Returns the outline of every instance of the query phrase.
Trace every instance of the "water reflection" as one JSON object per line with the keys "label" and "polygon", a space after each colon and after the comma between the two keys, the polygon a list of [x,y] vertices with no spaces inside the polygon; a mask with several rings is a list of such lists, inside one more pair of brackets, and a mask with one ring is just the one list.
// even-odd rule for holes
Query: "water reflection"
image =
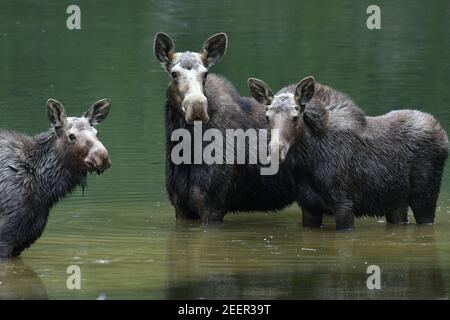
{"label": "water reflection", "polygon": [[[175,226],[174,211],[168,200],[165,188],[164,100],[167,76],[151,53],[153,36],[160,30],[174,37],[179,50],[197,50],[206,38],[215,32],[228,32],[230,44],[224,59],[211,70],[228,78],[243,95],[250,95],[245,80],[252,76],[266,79],[276,89],[312,73],[320,81],[348,93],[369,115],[378,115],[399,107],[418,108],[437,117],[450,133],[450,117],[448,98],[450,40],[450,7],[437,2],[378,1],[383,10],[382,30],[372,32],[365,28],[367,3],[349,0],[330,2],[326,6],[314,0],[291,1],[281,5],[276,1],[208,1],[184,2],[176,0],[134,1],[77,0],[82,10],[82,31],[68,31],[65,25],[67,3],[47,0],[31,1],[2,0],[0,14],[2,30],[0,34],[0,127],[33,134],[49,129],[44,103],[50,96],[59,99],[67,106],[68,114],[79,115],[85,111],[86,104],[102,97],[112,97],[113,109],[101,129],[101,137],[111,154],[113,169],[100,177],[91,177],[84,197],[79,190],[53,208],[44,234],[22,257],[30,268],[20,266],[20,262],[0,263],[0,297],[32,297],[33,283],[40,283],[35,272],[42,278],[50,298],[94,299],[104,294],[108,299],[125,298],[160,299],[164,297],[260,298],[446,298],[450,289],[450,170],[445,171],[436,224],[432,229],[418,228],[413,224],[402,229],[385,227],[371,219],[358,219],[356,232],[349,234],[334,234],[332,221],[325,231],[313,232],[300,229],[298,208],[294,207],[275,214],[258,213],[227,217],[224,225],[203,230],[200,225]],[[382,271],[382,291],[370,293],[365,286],[367,265],[379,264]],[[80,264],[83,274],[83,290],[68,290],[65,286],[67,265]]]}
{"label": "water reflection", "polygon": [[48,298],[46,288],[43,282],[36,272],[24,263],[21,258],[15,258],[5,261],[0,261],[0,299],[27,299],[40,300]]}
{"label": "water reflection", "polygon": [[[178,225],[171,233],[168,249],[168,289],[167,298],[172,299],[328,299],[354,299],[393,298],[400,299],[417,298],[428,299],[447,298],[436,245],[434,228],[419,226],[386,226],[384,232],[380,230],[383,226],[375,225],[377,232],[336,233],[330,230],[314,231],[297,230],[293,235],[290,230],[286,235],[273,235],[270,241],[262,236],[271,233],[266,229],[257,225],[247,227],[253,231],[253,236],[237,238],[230,241],[229,232],[237,236],[239,232],[230,230],[225,226],[206,231],[199,228]],[[381,269],[381,290],[368,290],[366,283],[368,276],[366,272],[369,265],[378,265]]]}

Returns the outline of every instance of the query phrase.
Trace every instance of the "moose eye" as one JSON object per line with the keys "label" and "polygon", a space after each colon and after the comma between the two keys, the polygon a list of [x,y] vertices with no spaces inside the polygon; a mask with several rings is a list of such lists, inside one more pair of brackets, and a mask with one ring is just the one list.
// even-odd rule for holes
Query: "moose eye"
{"label": "moose eye", "polygon": [[76,137],[72,132],[69,136],[69,139],[72,141],[76,141]]}
{"label": "moose eye", "polygon": [[270,121],[270,120],[269,116],[266,115],[266,119],[269,123]]}
{"label": "moose eye", "polygon": [[175,80],[179,77],[178,76],[177,72],[172,72],[171,75],[174,80]]}
{"label": "moose eye", "polygon": [[292,119],[293,122],[296,123],[298,119],[298,116],[293,116]]}

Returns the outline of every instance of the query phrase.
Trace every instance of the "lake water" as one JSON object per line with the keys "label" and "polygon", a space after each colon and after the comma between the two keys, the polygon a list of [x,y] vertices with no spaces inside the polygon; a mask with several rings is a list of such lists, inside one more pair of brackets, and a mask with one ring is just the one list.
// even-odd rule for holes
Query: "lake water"
{"label": "lake water", "polygon": [[[70,31],[66,28],[68,2],[2,0],[0,7],[0,127],[33,134],[49,129],[44,102],[50,97],[61,100],[69,114],[79,115],[93,102],[106,96],[113,99],[110,117],[98,127],[102,140],[109,150],[114,166],[102,176],[91,176],[84,194],[79,190],[52,209],[44,235],[18,259],[0,263],[0,298],[98,299],[237,298],[449,298],[450,291],[450,172],[448,167],[443,179],[436,226],[417,226],[414,222],[407,226],[389,226],[381,219],[358,218],[355,232],[335,233],[333,219],[325,219],[325,230],[305,230],[300,226],[301,214],[297,205],[277,213],[245,213],[226,216],[224,224],[205,227],[196,222],[177,223],[165,190],[165,151],[163,110],[167,76],[153,56],[152,43],[155,32],[162,31],[172,35],[179,50],[199,50],[204,40],[212,34],[223,31],[229,35],[229,48],[223,60],[211,70],[227,77],[243,95],[249,95],[245,80],[252,76],[266,80],[276,90],[313,73],[317,80],[347,93],[370,115],[379,115],[396,108],[415,108],[434,114],[450,133],[450,101],[448,90],[450,83],[450,2],[376,1],[382,9],[382,30],[366,29],[366,9],[372,1],[284,1],[132,1],[120,2],[80,0],[82,30]],[[68,290],[66,268],[78,264],[82,275],[81,290]],[[381,268],[381,290],[368,290],[366,269],[372,264]]]}

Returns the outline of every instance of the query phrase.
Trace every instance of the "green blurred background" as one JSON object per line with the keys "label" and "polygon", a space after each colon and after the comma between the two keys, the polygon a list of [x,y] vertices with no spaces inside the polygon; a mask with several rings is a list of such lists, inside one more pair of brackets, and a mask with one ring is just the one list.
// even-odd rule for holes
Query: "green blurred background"
{"label": "green blurred background", "polygon": [[[162,1],[38,1],[2,0],[0,4],[0,127],[33,134],[47,130],[49,126],[45,112],[45,100],[51,97],[61,100],[69,115],[79,115],[93,102],[104,97],[112,97],[113,105],[109,118],[98,127],[102,140],[109,150],[113,163],[113,168],[101,177],[91,176],[84,197],[79,190],[51,210],[49,223],[41,239],[19,259],[0,264],[0,298],[109,298],[167,299],[177,298],[448,298],[450,291],[450,187],[447,171],[444,178],[435,227],[418,227],[413,223],[406,227],[388,227],[382,219],[357,219],[355,233],[335,233],[332,219],[327,219],[325,231],[307,231],[300,227],[300,211],[297,205],[278,213],[255,213],[226,216],[224,225],[205,228],[197,223],[177,224],[165,191],[163,111],[167,76],[152,54],[154,33],[162,31],[172,35],[179,50],[198,51],[205,39],[216,32],[227,32],[230,46],[224,59],[211,70],[227,77],[242,95],[249,95],[245,80],[250,76],[264,79],[276,90],[313,73],[317,80],[347,93],[370,115],[379,115],[396,108],[415,108],[434,114],[450,133],[449,89],[450,77],[450,2],[446,1],[259,1]],[[366,286],[366,267],[371,264],[380,265],[382,272],[382,290],[369,291]],[[66,267],[78,264],[82,272],[82,290],[66,289]],[[366,8],[372,4],[380,5],[382,30],[368,30]],[[81,7],[81,30],[68,30],[66,8],[73,3]]]}

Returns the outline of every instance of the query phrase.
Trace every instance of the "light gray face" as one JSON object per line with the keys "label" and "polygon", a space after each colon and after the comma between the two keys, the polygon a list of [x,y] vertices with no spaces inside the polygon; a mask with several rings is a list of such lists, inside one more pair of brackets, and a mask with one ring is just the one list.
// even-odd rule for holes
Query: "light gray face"
{"label": "light gray face", "polygon": [[278,129],[278,138],[276,134],[271,136],[270,149],[272,155],[274,150],[278,150],[279,154],[279,158],[281,162],[285,160],[286,155],[290,147],[294,142],[299,124],[298,119],[301,115],[300,108],[296,103],[294,98],[294,94],[288,93],[273,96],[273,102],[267,107],[266,116],[268,120],[270,129]]}
{"label": "light gray face", "polygon": [[111,100],[107,99],[100,100],[93,104],[82,117],[67,117],[63,105],[58,101],[50,98],[47,102],[47,113],[50,121],[57,135],[57,146],[60,151],[73,166],[83,171],[96,172],[99,174],[108,169],[111,165],[111,161],[107,150],[99,139],[97,130],[94,126],[104,120],[107,116],[109,112],[111,104]]}
{"label": "light gray face", "polygon": [[178,95],[181,102],[182,111],[185,115],[185,118],[188,123],[192,123],[195,121],[209,122],[209,117],[207,111],[207,99],[204,93],[204,87],[206,80],[208,70],[202,63],[200,54],[189,52],[184,53],[176,53],[174,57],[173,67],[170,68],[170,72],[172,84]]}
{"label": "light gray face", "polygon": [[176,100],[180,106],[180,110],[184,115],[186,122],[190,124],[196,121],[209,122],[209,117],[207,108],[208,102],[205,93],[204,87],[206,82],[208,72],[208,68],[219,61],[225,53],[227,45],[227,37],[223,32],[208,38],[199,53],[189,52],[176,53],[173,40],[167,35],[163,33],[158,33],[155,38],[154,43],[154,51],[155,55],[169,74],[171,79],[171,84]]}
{"label": "light gray face", "polygon": [[303,116],[306,104],[312,99],[314,93],[315,81],[313,77],[309,77],[302,80],[296,87],[294,93],[288,92],[283,92],[275,95],[267,84],[260,80],[252,78],[248,80],[249,87],[253,96],[257,101],[266,106],[266,115],[269,127],[271,130],[275,129],[271,135],[270,148],[271,155],[278,154],[280,163],[284,161],[289,150],[298,135],[303,122],[298,120]]}

